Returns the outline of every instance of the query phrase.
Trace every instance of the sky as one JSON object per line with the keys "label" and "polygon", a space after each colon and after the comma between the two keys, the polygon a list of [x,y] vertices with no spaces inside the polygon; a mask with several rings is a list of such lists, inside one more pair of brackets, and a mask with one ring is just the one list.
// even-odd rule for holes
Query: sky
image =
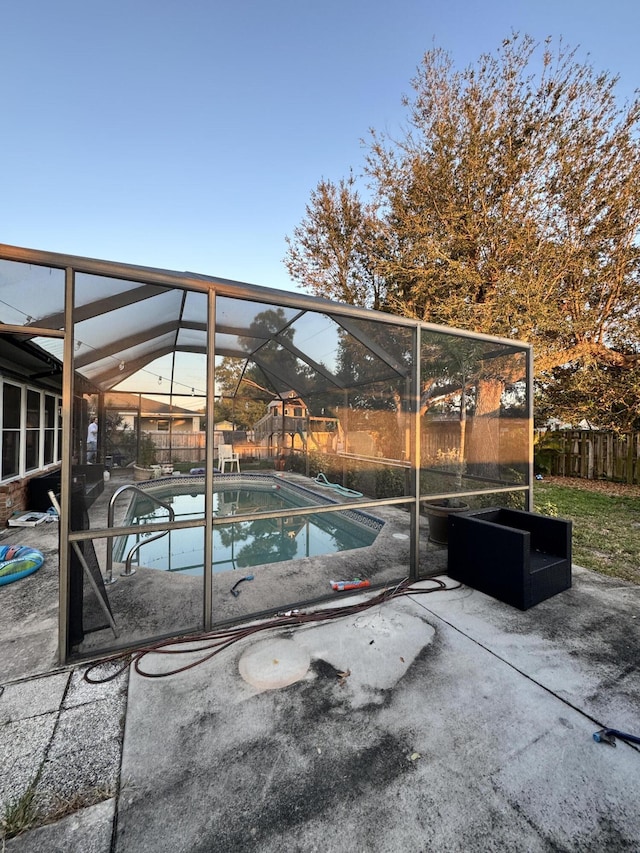
{"label": "sky", "polygon": [[514,30],[540,40],[560,37],[597,69],[620,75],[619,98],[629,98],[640,84],[637,35],[640,30],[640,3],[634,0],[321,0],[111,0],[107,4],[74,0],[5,0],[0,17],[0,243],[180,271],[189,271],[288,290],[297,290],[285,268],[286,238],[302,220],[311,193],[321,179],[335,181],[362,172],[369,128],[398,135],[408,116],[402,102],[425,52],[435,46],[447,50],[461,69],[498,47]]}

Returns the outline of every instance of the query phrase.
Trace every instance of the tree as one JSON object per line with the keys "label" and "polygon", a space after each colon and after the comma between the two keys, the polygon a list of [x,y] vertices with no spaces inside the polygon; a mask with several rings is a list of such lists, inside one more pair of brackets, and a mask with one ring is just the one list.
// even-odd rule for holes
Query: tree
{"label": "tree", "polygon": [[344,302],[377,309],[381,307],[383,299],[383,279],[376,273],[375,259],[382,246],[376,247],[378,222],[374,205],[363,204],[355,187],[355,179],[351,176],[337,185],[322,179],[311,195],[304,221],[294,229],[293,238],[285,237],[288,247],[284,262],[292,278],[317,295]]}
{"label": "tree", "polygon": [[220,403],[216,405],[216,414],[234,422],[238,428],[250,429],[264,414],[268,403],[278,392],[294,390],[300,391],[312,370],[299,362],[293,351],[294,329],[290,327],[284,309],[273,307],[258,313],[248,328],[246,336],[239,336],[238,342],[248,358],[222,358],[215,371],[216,385],[222,396]]}
{"label": "tree", "polygon": [[220,398],[216,400],[214,409],[216,422],[227,420],[235,424],[236,429],[245,430],[250,430],[257,421],[264,415],[270,395],[266,389],[256,388],[255,384],[250,379],[251,368],[247,368],[246,361],[236,358],[224,358],[216,366],[215,373],[217,390],[221,392]]}
{"label": "tree", "polygon": [[[494,55],[486,55],[463,71],[456,70],[449,55],[437,48],[426,53],[412,83],[413,96],[404,100],[409,113],[408,129],[398,141],[372,130],[365,169],[375,200],[375,219],[366,220],[367,237],[362,237],[383,309],[428,321],[533,342],[536,374],[543,397],[562,390],[569,398],[583,386],[592,394],[591,405],[582,407],[597,422],[598,403],[614,371],[619,392],[627,397],[627,404],[609,408],[611,422],[624,429],[640,418],[637,367],[640,356],[640,321],[637,306],[640,211],[640,101],[618,105],[615,95],[616,78],[577,61],[575,52],[560,42],[557,47],[513,34]],[[311,215],[320,200],[313,195],[306,219],[295,233],[294,248],[310,227],[330,229]],[[290,266],[289,272],[319,294],[320,264],[312,277]],[[477,406],[499,400],[499,380],[489,381]],[[586,385],[584,371],[591,371]]]}

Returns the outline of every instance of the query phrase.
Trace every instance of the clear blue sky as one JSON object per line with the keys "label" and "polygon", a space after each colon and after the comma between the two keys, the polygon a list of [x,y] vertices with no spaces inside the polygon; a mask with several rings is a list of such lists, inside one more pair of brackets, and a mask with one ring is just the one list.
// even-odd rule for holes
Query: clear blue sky
{"label": "clear blue sky", "polygon": [[370,127],[394,133],[407,116],[401,102],[424,52],[434,45],[450,51],[460,68],[498,47],[512,29],[540,38],[561,36],[597,67],[621,75],[620,96],[630,96],[640,83],[638,43],[640,4],[637,0],[327,0],[116,0],[102,3],[73,0],[5,0],[0,18],[0,242],[163,268],[194,271],[274,287],[293,289],[283,263],[286,237],[302,219],[310,193],[322,177],[336,181],[364,164],[361,142]]}

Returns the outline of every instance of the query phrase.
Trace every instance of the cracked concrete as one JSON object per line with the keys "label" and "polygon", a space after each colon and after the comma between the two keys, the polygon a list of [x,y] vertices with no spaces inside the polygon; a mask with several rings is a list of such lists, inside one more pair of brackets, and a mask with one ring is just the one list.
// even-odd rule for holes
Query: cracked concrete
{"label": "cracked concrete", "polygon": [[[83,667],[56,670],[49,659],[50,639],[38,647],[33,621],[21,647],[16,635],[0,684],[0,815],[32,787],[36,805],[56,820],[5,841],[6,853],[33,853],[77,850],[92,853],[209,853],[366,850],[375,853],[438,851],[483,853],[487,850],[583,853],[640,848],[640,749],[619,739],[616,749],[593,741],[593,732],[605,725],[640,734],[640,677],[637,666],[640,588],[575,567],[573,587],[527,611],[519,611],[467,587],[402,598],[340,619],[250,635],[212,658],[177,675],[149,679],[128,670],[96,686],[83,680]],[[263,675],[287,666],[287,649],[300,649],[294,676],[285,686],[244,680],[239,671],[242,657],[260,646]],[[153,654],[142,664],[156,674],[200,659],[191,642],[179,657]],[[105,678],[117,671],[113,663],[97,669]],[[339,601],[363,601],[367,594]]]}

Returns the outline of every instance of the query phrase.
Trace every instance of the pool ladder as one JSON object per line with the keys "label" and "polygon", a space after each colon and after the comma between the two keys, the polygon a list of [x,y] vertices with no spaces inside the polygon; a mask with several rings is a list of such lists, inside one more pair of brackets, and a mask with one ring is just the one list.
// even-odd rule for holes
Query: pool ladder
{"label": "pool ladder", "polygon": [[[132,484],[126,484],[116,490],[109,501],[107,525],[108,529],[113,528],[116,501],[124,492],[131,491],[135,492],[154,502],[168,511],[170,523],[175,520],[175,513],[171,505],[146,491]],[[131,564],[134,554],[144,545],[156,540],[168,534],[168,530],[163,530],[137,542],[131,547],[125,559],[125,570],[120,573],[120,577],[129,577],[136,573]],[[114,584],[118,579],[113,577],[113,537],[108,537],[107,544],[105,584]]]}

